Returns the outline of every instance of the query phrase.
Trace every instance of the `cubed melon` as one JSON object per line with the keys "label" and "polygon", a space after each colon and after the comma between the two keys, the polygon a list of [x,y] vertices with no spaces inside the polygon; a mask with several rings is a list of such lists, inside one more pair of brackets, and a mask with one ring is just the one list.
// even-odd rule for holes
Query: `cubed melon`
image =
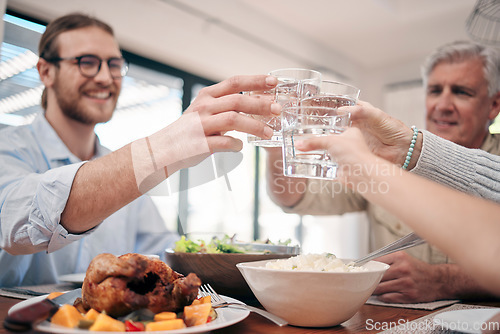
{"label": "cubed melon", "polygon": [[178,329],[182,329],[186,327],[186,326],[183,320],[178,318],[178,319],[167,320],[154,322],[150,322],[146,324],[146,331],[162,331]]}
{"label": "cubed melon", "polygon": [[103,313],[100,313],[97,317],[94,323],[89,329],[89,331],[107,331],[124,332],[125,330],[125,325],[124,323],[109,316]]}
{"label": "cubed melon", "polygon": [[204,324],[206,323],[212,307],[211,303],[202,303],[197,305],[185,306],[184,309],[184,320],[188,327]]}
{"label": "cubed melon", "polygon": [[163,312],[155,314],[154,319],[155,322],[160,321],[176,319],[177,318],[177,314],[173,312]]}
{"label": "cubed melon", "polygon": [[56,313],[52,316],[51,321],[54,324],[61,325],[61,326],[73,328],[77,326],[78,322],[83,319],[83,316],[73,305],[65,304],[60,307]]}

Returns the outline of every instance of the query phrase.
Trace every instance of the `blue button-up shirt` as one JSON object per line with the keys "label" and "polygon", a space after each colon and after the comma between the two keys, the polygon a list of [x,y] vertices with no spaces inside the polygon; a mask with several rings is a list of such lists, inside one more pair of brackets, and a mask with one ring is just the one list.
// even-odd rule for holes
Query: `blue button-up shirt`
{"label": "blue button-up shirt", "polygon": [[[31,124],[23,126],[6,128],[0,131],[0,286],[9,286],[57,283],[60,275],[85,272],[92,258],[103,252],[119,255],[131,252],[146,254],[157,254],[163,257],[163,249],[173,246],[179,234],[169,232],[150,197],[142,196],[113,214],[92,230],[77,235],[69,233],[60,223],[60,216],[65,207],[76,172],[85,163],[70,152],[41,112]],[[110,152],[97,141],[95,159]]]}

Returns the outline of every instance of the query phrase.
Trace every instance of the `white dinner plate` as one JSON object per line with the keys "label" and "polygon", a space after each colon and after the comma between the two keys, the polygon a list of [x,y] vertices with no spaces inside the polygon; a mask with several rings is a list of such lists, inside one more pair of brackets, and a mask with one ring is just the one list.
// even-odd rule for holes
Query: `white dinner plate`
{"label": "white dinner plate", "polygon": [[500,313],[500,308],[485,308],[483,309],[468,309],[448,311],[437,314],[433,319],[434,325],[439,326],[445,329],[460,333],[480,333],[484,330],[488,329],[487,321],[492,318],[495,314]]}
{"label": "white dinner plate", "polygon": [[[184,328],[179,330],[157,331],[152,332],[148,331],[141,332],[141,333],[162,334],[178,334],[199,333],[203,333],[230,326],[243,320],[249,315],[250,311],[244,309],[225,307],[227,308],[220,308],[216,310],[217,318],[209,323],[202,325]],[[91,332],[87,330],[79,329],[73,329],[52,324],[48,321],[45,321],[35,326],[36,331],[51,333],[71,334],[110,333],[108,332]],[[18,303],[11,307],[8,312],[9,314],[17,309],[31,304],[46,298],[46,296],[39,296]],[[225,296],[221,296],[228,302],[243,303],[235,299]]]}
{"label": "white dinner plate", "polygon": [[85,278],[86,274],[84,273],[76,273],[72,274],[62,275],[58,277],[60,281],[65,282],[78,284],[82,284]]}

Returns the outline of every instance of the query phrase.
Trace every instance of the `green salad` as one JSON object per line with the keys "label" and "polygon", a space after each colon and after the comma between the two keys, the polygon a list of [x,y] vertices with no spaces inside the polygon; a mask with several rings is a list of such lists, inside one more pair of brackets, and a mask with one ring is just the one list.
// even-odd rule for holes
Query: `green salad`
{"label": "green salad", "polygon": [[[222,239],[217,237],[213,237],[208,243],[201,239],[195,241],[188,239],[183,235],[180,240],[176,242],[174,252],[193,253],[248,253],[244,248],[239,246],[234,242],[235,237],[230,237],[226,234]],[[291,239],[284,241],[280,241],[276,244],[285,246],[291,244]],[[267,240],[265,241],[255,241],[256,244],[260,244],[277,245]]]}

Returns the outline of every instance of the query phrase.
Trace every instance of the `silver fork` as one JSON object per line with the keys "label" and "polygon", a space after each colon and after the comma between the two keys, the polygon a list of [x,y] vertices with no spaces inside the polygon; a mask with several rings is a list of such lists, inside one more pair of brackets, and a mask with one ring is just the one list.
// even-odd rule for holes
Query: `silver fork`
{"label": "silver fork", "polygon": [[419,237],[419,236],[412,232],[390,244],[387,245],[365,256],[350,263],[352,265],[356,266],[360,266],[366,263],[375,258],[398,251],[417,246],[426,242],[425,240]]}
{"label": "silver fork", "polygon": [[270,320],[279,326],[284,326],[288,324],[287,321],[279,317],[264,310],[251,306],[241,303],[232,302],[228,302],[221,297],[209,284],[205,284],[200,287],[200,292],[199,290],[201,296],[210,296],[211,298],[212,307],[215,309],[223,307],[233,307],[246,309],[250,311],[254,312]]}

